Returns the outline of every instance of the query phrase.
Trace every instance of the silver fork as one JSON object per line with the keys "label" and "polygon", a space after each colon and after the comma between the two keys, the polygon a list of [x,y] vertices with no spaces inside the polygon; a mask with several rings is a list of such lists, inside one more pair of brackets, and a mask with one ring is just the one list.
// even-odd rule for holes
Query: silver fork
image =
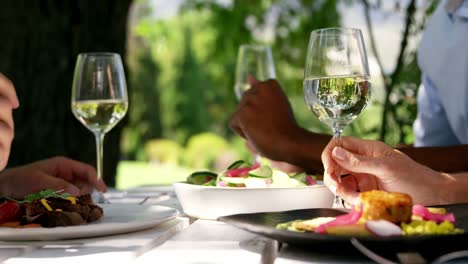
{"label": "silver fork", "polygon": [[149,195],[148,197],[146,197],[141,201],[137,204],[139,205],[142,205],[143,204],[151,198]]}
{"label": "silver fork", "polygon": [[468,257],[468,250],[462,250],[460,251],[456,251],[445,254],[435,259],[432,263],[435,264],[439,264],[447,262],[451,260],[453,260],[461,258]]}

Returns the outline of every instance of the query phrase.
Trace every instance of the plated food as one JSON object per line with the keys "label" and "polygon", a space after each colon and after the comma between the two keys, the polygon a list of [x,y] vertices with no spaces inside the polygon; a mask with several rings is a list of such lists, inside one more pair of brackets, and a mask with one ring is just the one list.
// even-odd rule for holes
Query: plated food
{"label": "plated food", "polygon": [[63,193],[48,189],[34,194],[27,195],[24,200],[19,201],[8,198],[1,198],[0,203],[0,227],[13,227],[17,228],[32,227],[47,227],[70,226],[80,225],[96,221],[102,218],[104,213],[102,208],[95,204],[89,194],[76,197],[71,196],[67,193]]}
{"label": "plated food", "polygon": [[[103,209],[105,213],[99,220],[85,224],[69,226],[59,226],[52,228],[45,227],[27,228],[14,228],[0,227],[0,241],[27,241],[38,240],[45,241],[71,239],[105,236],[133,232],[155,227],[160,224],[175,219],[179,214],[177,209],[161,206],[146,204],[139,205],[131,204],[113,203],[111,204],[99,204]],[[169,224],[166,226],[160,228],[165,229],[173,225]],[[173,224],[179,224],[178,219]]]}
{"label": "plated food", "polygon": [[300,220],[298,219],[284,223],[279,223],[276,228],[299,232],[311,232],[323,234],[354,236],[374,236],[385,237],[390,236],[423,235],[456,234],[463,233],[463,230],[455,227],[455,214],[446,211],[444,208],[430,208],[419,205],[413,205],[411,197],[407,194],[374,190],[361,193],[359,197],[359,201],[349,213],[334,217],[319,217],[311,219]]}

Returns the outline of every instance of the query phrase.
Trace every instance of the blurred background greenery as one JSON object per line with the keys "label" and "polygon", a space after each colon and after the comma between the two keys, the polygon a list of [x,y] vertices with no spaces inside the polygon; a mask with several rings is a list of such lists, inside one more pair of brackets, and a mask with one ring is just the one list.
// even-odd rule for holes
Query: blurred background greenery
{"label": "blurred background greenery", "polygon": [[43,0],[4,0],[0,12],[0,36],[9,36],[0,41],[0,70],[14,81],[22,106],[15,113],[16,134],[9,167],[54,155],[66,155],[92,164],[95,159],[93,137],[71,114],[69,102],[74,63],[78,52],[95,51],[111,51],[120,53],[124,59],[130,98],[129,111],[125,119],[105,137],[105,180],[109,185],[124,188],[147,184],[165,184],[183,180],[191,171],[204,169],[219,171],[236,159],[253,159],[244,146],[244,141],[229,129],[228,122],[237,102],[233,89],[235,64],[239,45],[246,43],[261,43],[271,45],[278,79],[288,96],[300,125],[316,132],[331,133],[306,107],[302,94],[302,81],[306,49],[310,32],[314,29],[328,27],[357,27],[362,29],[368,53],[372,78],[373,99],[365,111],[346,129],[345,134],[363,138],[380,139],[391,145],[413,143],[412,125],[417,113],[416,96],[421,77],[416,58],[418,42],[425,24],[438,1],[394,0],[188,0],[165,1],[161,0],[75,0],[65,1]]}

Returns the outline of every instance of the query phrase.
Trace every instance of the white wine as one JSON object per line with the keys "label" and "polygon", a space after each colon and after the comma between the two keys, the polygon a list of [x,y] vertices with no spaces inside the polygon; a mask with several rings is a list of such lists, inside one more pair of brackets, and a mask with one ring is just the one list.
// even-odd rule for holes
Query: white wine
{"label": "white wine", "polygon": [[371,84],[367,77],[361,76],[341,76],[337,77],[330,77],[304,80],[304,94],[306,102],[309,108],[320,120],[336,130],[341,131],[347,125],[357,117],[366,106],[370,96]]}
{"label": "white wine", "polygon": [[236,96],[238,100],[241,100],[243,93],[251,88],[251,85],[249,84],[236,84],[235,86],[235,90]]}
{"label": "white wine", "polygon": [[106,133],[110,130],[125,116],[127,109],[128,105],[126,101],[120,100],[111,99],[107,100],[94,100],[78,101],[72,102],[72,110],[77,119],[85,126],[89,129],[94,133]]}

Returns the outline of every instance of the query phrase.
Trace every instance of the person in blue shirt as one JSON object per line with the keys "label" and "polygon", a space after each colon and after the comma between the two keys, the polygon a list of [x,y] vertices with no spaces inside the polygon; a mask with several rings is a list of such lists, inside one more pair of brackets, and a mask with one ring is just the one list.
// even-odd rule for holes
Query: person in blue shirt
{"label": "person in blue shirt", "polygon": [[11,143],[14,137],[14,123],[12,114],[13,110],[19,107],[19,102],[13,84],[10,80],[0,73],[0,178],[0,197],[9,197],[17,199],[21,199],[28,194],[37,192],[44,189],[53,189],[58,191],[62,190],[74,196],[91,192],[94,188],[102,192],[106,191],[106,186],[102,180],[98,180],[96,172],[94,168],[87,164],[63,157],[55,157],[13,168],[4,169],[7,163],[10,152]]}
{"label": "person in blue shirt", "polygon": [[[435,153],[429,152],[425,153],[429,159],[440,159],[448,162],[444,172],[433,170],[416,162],[406,155],[380,142],[348,138],[342,139],[342,147],[336,147],[332,141],[322,153],[322,161],[327,169],[324,178],[325,184],[350,203],[354,203],[359,192],[376,189],[410,193],[416,203],[431,205],[468,202],[468,172],[464,167],[454,164],[455,159],[461,163],[467,163],[465,151],[457,152],[465,148],[468,141],[468,1],[456,0],[447,0],[440,2],[427,24],[418,51],[418,63],[422,72],[422,82],[418,94],[418,115],[413,127],[416,147],[444,146],[453,152],[439,153],[434,149]],[[341,171],[348,171],[352,176],[338,180]]]}
{"label": "person in blue shirt", "polygon": [[447,146],[468,144],[468,22],[468,1],[452,0],[440,2],[427,24],[422,37],[418,51],[418,63],[422,73],[422,82],[418,94],[418,115],[413,127],[415,138],[414,145],[418,147],[423,146]]}

